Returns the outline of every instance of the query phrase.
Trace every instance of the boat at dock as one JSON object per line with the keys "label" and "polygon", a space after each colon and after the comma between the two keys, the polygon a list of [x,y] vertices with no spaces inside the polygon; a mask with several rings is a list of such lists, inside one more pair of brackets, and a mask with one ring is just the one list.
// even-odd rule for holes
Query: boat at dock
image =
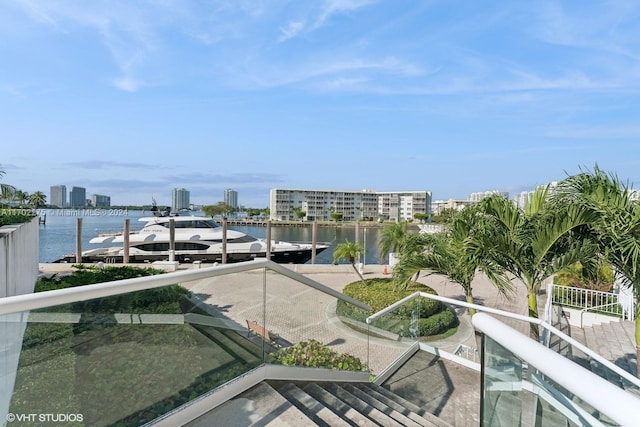
{"label": "boat at dock", "polygon": [[[161,261],[172,259],[179,262],[201,262],[210,263],[221,262],[226,254],[226,262],[239,262],[267,256],[267,241],[235,230],[223,230],[222,226],[210,218],[190,215],[186,216],[160,215],[138,218],[145,223],[141,230],[131,232],[126,236],[122,233],[101,234],[91,239],[89,244],[99,244],[103,246],[83,251],[81,258],[83,263],[103,262],[108,263],[122,263],[125,257],[124,244],[127,237],[129,251],[129,262],[134,263]],[[270,258],[273,262],[304,264],[312,258],[314,249],[317,255],[328,248],[330,244],[320,243],[316,244],[278,241],[270,241]],[[75,254],[69,254],[55,262],[76,262],[77,258]],[[173,222],[173,239],[171,237],[171,226]],[[120,245],[103,247],[111,243]],[[170,253],[173,240],[173,254]]]}

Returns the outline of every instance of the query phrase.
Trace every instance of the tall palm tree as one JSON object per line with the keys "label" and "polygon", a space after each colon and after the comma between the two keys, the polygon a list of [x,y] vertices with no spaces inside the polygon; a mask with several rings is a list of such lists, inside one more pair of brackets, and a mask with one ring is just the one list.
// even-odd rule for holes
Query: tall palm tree
{"label": "tall palm tree", "polygon": [[[551,203],[548,196],[549,186],[538,187],[530,197],[524,209],[520,209],[515,203],[501,196],[496,195],[483,199],[480,206],[493,227],[491,235],[483,235],[483,249],[489,258],[501,266],[527,287],[528,316],[538,318],[538,310],[537,295],[545,280],[557,272],[577,262],[581,262],[585,265],[592,265],[597,256],[597,248],[593,243],[579,234],[578,230],[592,221],[594,214],[574,204],[565,204]],[[538,340],[539,334],[537,325],[531,324],[531,336]]]}
{"label": "tall palm tree", "polygon": [[334,251],[333,256],[333,262],[335,263],[341,260],[348,260],[356,273],[364,284],[364,279],[355,265],[355,261],[359,255],[364,249],[362,245],[358,243],[345,240],[345,242],[337,245]]}
{"label": "tall palm tree", "polygon": [[[483,271],[496,286],[500,293],[506,296],[512,288],[511,283],[500,266],[484,256],[483,252],[477,249],[483,246],[477,242],[479,235],[487,232],[484,222],[484,218],[475,206],[471,206],[462,210],[451,222],[446,232],[430,235],[413,235],[405,245],[399,262],[394,269],[394,279],[402,286],[406,286],[412,276],[426,270],[428,274],[440,274],[445,276],[462,287],[467,302],[473,304],[474,300],[472,289],[472,282],[478,272]],[[475,310],[470,308],[469,312],[471,316],[475,315]]]}
{"label": "tall palm tree", "polygon": [[[596,166],[593,172],[586,171],[567,178],[560,183],[559,199],[566,203],[577,204],[594,213],[593,220],[590,224],[590,230],[593,234],[599,246],[601,253],[606,253],[607,258],[622,277],[627,286],[632,286],[637,300],[640,295],[640,207],[637,200],[633,200],[631,196],[632,190],[629,185],[621,182],[615,175],[606,173]],[[636,308],[635,337],[638,366],[640,369],[640,309]]]}
{"label": "tall palm tree", "polygon": [[37,191],[28,196],[29,204],[32,208],[36,209],[42,207],[46,205],[46,196],[43,192],[39,191]]}
{"label": "tall palm tree", "polygon": [[390,252],[401,253],[409,237],[412,233],[408,230],[407,221],[402,221],[397,223],[390,223],[383,228],[380,234],[380,240],[378,244],[379,255],[381,260],[384,260],[385,256]]}
{"label": "tall palm tree", "polygon": [[19,207],[22,208],[26,207],[27,203],[29,199],[29,195],[28,193],[21,190],[15,190],[13,193],[13,201],[18,204]]}

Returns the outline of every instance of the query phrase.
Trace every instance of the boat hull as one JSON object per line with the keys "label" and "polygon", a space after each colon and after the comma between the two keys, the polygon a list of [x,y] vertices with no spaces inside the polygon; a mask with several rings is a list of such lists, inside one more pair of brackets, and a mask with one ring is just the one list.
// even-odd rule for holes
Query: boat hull
{"label": "boat hull", "polygon": [[[277,263],[281,263],[304,264],[311,260],[313,254],[311,249],[298,249],[271,253],[270,259]],[[96,263],[100,262],[108,264],[116,264],[123,263],[123,256],[120,251],[115,252],[105,249],[104,251],[94,250],[83,253],[81,263]],[[222,263],[222,253],[176,253],[173,260],[183,263],[192,263],[198,261],[204,263]],[[131,254],[129,257],[129,263],[150,263],[156,261],[165,261],[169,259],[168,253],[151,253],[149,254]],[[259,258],[266,258],[266,252],[258,252],[256,253],[228,253],[226,257],[226,262],[229,263],[249,261]],[[77,261],[75,254],[70,254],[56,261],[56,263],[76,263]],[[316,248],[316,255],[328,248],[323,246]]]}

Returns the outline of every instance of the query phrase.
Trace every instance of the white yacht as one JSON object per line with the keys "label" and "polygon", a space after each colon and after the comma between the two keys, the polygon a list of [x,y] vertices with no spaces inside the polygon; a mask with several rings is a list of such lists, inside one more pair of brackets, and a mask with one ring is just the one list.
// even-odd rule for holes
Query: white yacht
{"label": "white yacht", "polygon": [[[198,216],[175,216],[162,215],[139,218],[145,225],[138,231],[134,231],[129,234],[129,261],[133,263],[146,262],[169,259],[170,243],[170,223],[174,220],[174,260],[181,262],[221,262],[223,254],[223,227],[210,218]],[[248,261],[258,257],[265,257],[267,249],[266,241],[235,230],[226,229],[226,262]],[[124,236],[121,232],[112,234],[102,234],[90,240],[91,244],[121,244],[121,246],[96,248],[82,252],[82,262],[92,262],[121,263],[124,255]],[[280,263],[304,263],[310,260],[312,256],[313,245],[308,243],[294,243],[278,241],[271,241],[270,260]],[[328,248],[328,244],[315,244],[316,255]],[[67,255],[60,262],[75,262],[75,255]]]}

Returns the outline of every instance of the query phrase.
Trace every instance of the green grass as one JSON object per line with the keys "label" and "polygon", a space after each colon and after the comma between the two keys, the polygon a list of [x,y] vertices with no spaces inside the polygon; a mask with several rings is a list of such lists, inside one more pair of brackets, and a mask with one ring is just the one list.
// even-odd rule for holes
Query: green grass
{"label": "green grass", "polygon": [[[251,369],[261,363],[261,358],[254,356],[244,358],[227,345],[229,340],[254,346],[234,332],[187,324],[136,324],[136,315],[146,313],[179,314],[196,311],[188,299],[189,293],[182,287],[174,285],[167,287],[49,308],[40,312],[64,312],[82,314],[79,323],[28,323],[24,335],[10,412],[18,414],[44,413],[63,414],[82,414],[83,422],[67,425],[108,426],[138,426],[168,412]],[[71,276],[43,281],[36,286],[39,291],[106,280],[105,271],[96,271],[94,276],[85,268]],[[146,275],[157,273],[143,269],[111,267],[115,277]],[[116,323],[115,314],[131,313],[134,323]],[[214,338],[214,334],[238,335],[219,341]],[[237,351],[249,354],[246,349]],[[42,425],[36,421],[32,425]]]}

